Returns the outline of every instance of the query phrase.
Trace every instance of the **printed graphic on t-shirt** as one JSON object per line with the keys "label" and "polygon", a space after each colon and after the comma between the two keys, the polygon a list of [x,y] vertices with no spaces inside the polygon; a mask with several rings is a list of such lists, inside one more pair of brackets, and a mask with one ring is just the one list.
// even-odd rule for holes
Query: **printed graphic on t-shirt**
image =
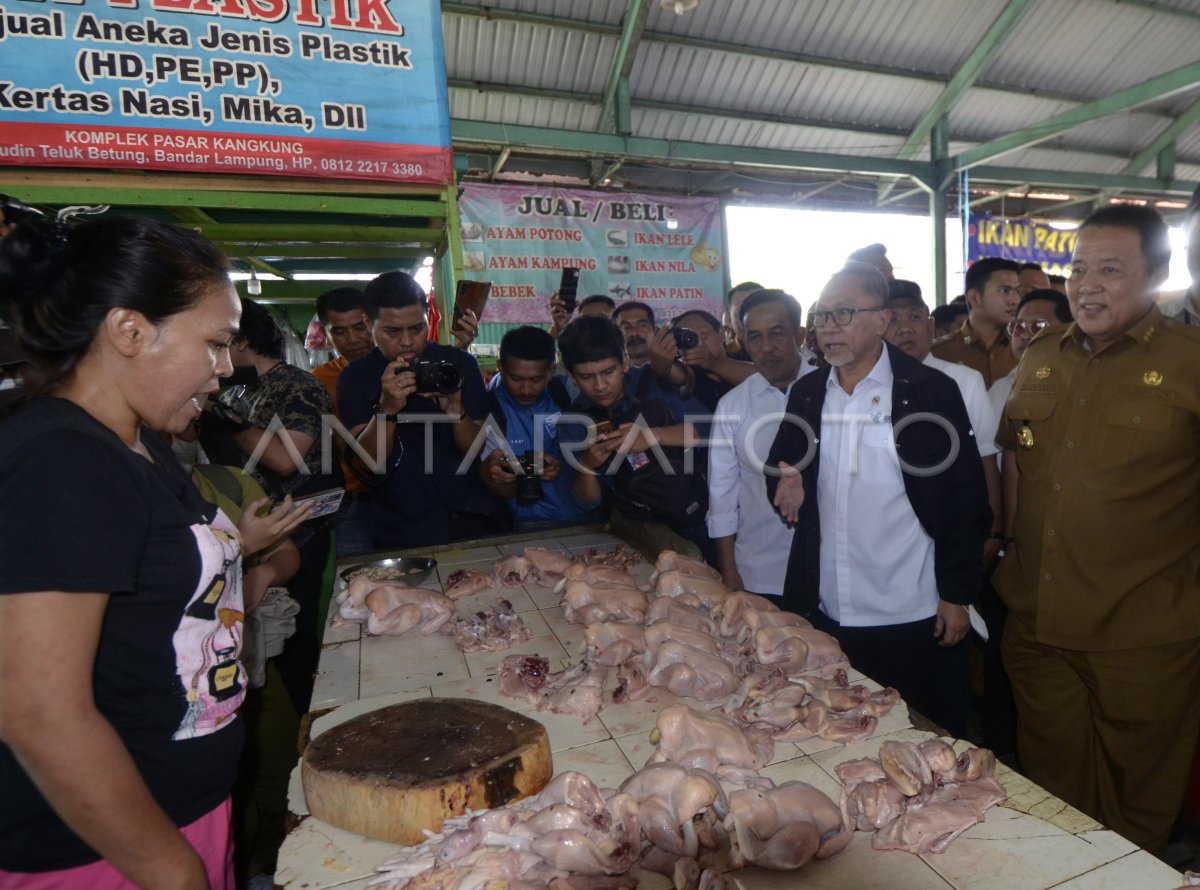
{"label": "printed graphic on t-shirt", "polygon": [[196,524],[191,527],[201,559],[200,581],[173,636],[178,676],[185,692],[188,704],[183,720],[172,737],[177,740],[199,737],[215,732],[234,717],[246,691],[246,673],[239,660],[244,624],[240,537],[224,513],[219,511],[213,525]]}

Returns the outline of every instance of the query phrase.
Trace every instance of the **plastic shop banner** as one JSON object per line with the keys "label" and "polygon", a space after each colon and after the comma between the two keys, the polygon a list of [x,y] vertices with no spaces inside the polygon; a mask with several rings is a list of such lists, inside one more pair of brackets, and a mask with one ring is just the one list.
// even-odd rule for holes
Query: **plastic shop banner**
{"label": "plastic shop banner", "polygon": [[968,227],[968,261],[972,263],[982,257],[999,257],[1020,262],[1038,262],[1048,274],[1067,275],[1077,235],[1077,231],[1057,228],[1041,222],[981,216],[972,218]]}
{"label": "plastic shop banner", "polygon": [[724,287],[720,202],[714,199],[518,186],[472,185],[464,185],[460,202],[465,278],[494,282],[483,321],[490,323],[545,323],[549,321],[548,296],[559,287],[563,267],[579,267],[578,299],[593,294],[608,294],[618,303],[634,299],[651,305],[662,320],[692,309],[704,309],[721,317]]}
{"label": "plastic shop banner", "polygon": [[11,0],[0,7],[0,165],[83,167],[340,178],[435,184],[453,182],[440,4],[435,0],[54,0],[48,3]]}

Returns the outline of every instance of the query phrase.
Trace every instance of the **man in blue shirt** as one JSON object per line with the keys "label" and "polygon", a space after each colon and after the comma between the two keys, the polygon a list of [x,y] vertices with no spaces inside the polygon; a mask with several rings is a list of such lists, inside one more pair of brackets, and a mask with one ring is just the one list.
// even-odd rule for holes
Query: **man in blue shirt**
{"label": "man in blue shirt", "polygon": [[[365,300],[377,347],[343,371],[337,382],[338,408],[341,421],[356,438],[363,454],[350,447],[346,452],[375,485],[375,548],[390,548],[440,544],[501,530],[495,519],[496,501],[480,482],[474,467],[462,455],[470,453],[488,408],[481,372],[475,359],[463,350],[428,342],[429,328],[425,293],[410,275],[395,271],[382,274],[366,285]],[[416,367],[419,362],[445,363],[457,371],[444,386],[420,386]]]}
{"label": "man in blue shirt", "polygon": [[[610,318],[579,318],[569,324],[557,340],[564,365],[581,392],[573,406],[602,426],[590,426],[574,422],[562,424],[560,439],[571,463],[579,469],[572,486],[573,493],[587,504],[599,503],[604,488],[615,488],[618,495],[629,486],[631,476],[654,460],[663,460],[655,449],[678,449],[681,456],[701,441],[691,417],[678,418],[652,384],[652,373],[647,366],[630,369],[621,330]],[[707,497],[705,477],[706,455],[691,455],[696,485],[691,485],[693,472],[684,472],[678,503],[653,505],[661,510],[675,513],[674,518],[656,517],[680,536],[695,543],[706,560],[716,565],[716,554],[703,522]],[[623,510],[629,519],[643,518]]]}
{"label": "man in blue shirt", "polygon": [[[486,456],[480,466],[480,478],[493,493],[506,500],[519,532],[577,521],[590,507],[572,493],[571,486],[577,471],[563,460],[558,441],[558,422],[562,412],[571,410],[567,392],[552,374],[556,346],[552,334],[534,326],[524,326],[508,331],[501,340],[497,374],[489,388],[491,422],[487,428]],[[518,477],[525,474],[519,465],[521,457],[531,454],[541,462],[542,470],[526,482]]]}

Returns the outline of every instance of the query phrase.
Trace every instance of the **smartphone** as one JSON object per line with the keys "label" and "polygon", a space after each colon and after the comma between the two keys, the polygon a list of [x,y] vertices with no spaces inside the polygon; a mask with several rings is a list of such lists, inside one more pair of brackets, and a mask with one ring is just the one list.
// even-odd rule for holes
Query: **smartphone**
{"label": "smartphone", "polygon": [[[309,518],[311,519],[335,513],[339,508],[345,493],[345,488],[336,488],[323,491],[301,498],[293,500],[290,512],[302,508],[306,505],[312,504],[312,510]],[[271,513],[277,512],[282,505],[277,505],[271,509]]]}
{"label": "smartphone", "polygon": [[453,322],[457,322],[464,314],[464,309],[469,309],[474,312],[477,320],[481,321],[490,291],[493,282],[485,281],[459,280],[456,286],[455,304],[453,310]]}
{"label": "smartphone", "polygon": [[593,427],[595,437],[608,434],[614,431],[616,427],[612,420],[604,420],[596,422]]}
{"label": "smartphone", "polygon": [[568,313],[573,313],[576,307],[578,283],[580,272],[579,268],[573,267],[563,267],[561,275],[558,295]]}

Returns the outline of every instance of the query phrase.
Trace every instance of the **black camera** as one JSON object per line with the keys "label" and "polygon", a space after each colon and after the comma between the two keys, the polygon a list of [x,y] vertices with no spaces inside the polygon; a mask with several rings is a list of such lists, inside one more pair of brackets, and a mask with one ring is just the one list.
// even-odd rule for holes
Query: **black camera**
{"label": "black camera", "polygon": [[671,330],[679,350],[687,350],[698,346],[700,341],[699,336],[696,331],[685,327],[673,327]]}
{"label": "black camera", "polygon": [[463,380],[461,374],[455,365],[449,362],[430,360],[418,360],[407,369],[397,368],[394,372],[398,374],[405,370],[414,371],[416,378],[416,392],[421,393],[436,393],[446,395],[456,392],[461,388]]}
{"label": "black camera", "polygon": [[535,452],[526,450],[518,459],[522,474],[516,474],[516,491],[515,496],[518,503],[526,506],[534,504],[541,500],[544,495],[541,479],[538,474],[539,470]]}

